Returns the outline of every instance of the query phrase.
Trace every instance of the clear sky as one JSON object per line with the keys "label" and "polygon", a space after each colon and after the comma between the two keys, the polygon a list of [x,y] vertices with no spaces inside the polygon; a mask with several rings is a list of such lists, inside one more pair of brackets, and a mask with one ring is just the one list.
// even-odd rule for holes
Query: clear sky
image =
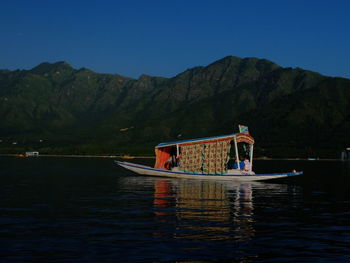
{"label": "clear sky", "polygon": [[193,66],[207,65],[225,56],[252,57],[265,58],[285,67],[299,67],[319,72],[325,75],[350,78],[350,1],[344,0],[200,0],[109,0],[0,0],[0,69],[29,69],[43,62],[66,61],[76,68],[85,67],[100,73],[115,73],[136,78],[143,74],[168,77],[174,76]]}

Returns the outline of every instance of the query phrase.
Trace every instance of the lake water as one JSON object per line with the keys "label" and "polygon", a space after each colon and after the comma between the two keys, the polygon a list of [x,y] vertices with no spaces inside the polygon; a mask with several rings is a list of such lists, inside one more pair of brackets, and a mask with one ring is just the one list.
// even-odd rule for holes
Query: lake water
{"label": "lake water", "polygon": [[[236,183],[158,178],[135,175],[116,166],[111,159],[83,158],[54,158],[50,157],[24,158],[0,157],[0,262],[204,262],[317,262],[350,262],[350,162],[323,161],[255,161],[255,172],[304,170],[305,175],[266,183]],[[137,162],[153,162],[153,160],[133,160]]]}

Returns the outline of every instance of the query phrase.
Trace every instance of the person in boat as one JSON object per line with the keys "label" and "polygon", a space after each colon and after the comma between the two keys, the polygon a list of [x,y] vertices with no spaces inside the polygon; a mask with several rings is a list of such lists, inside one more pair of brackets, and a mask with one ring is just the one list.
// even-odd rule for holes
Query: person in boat
{"label": "person in boat", "polygon": [[[243,157],[240,157],[239,168],[240,170],[244,170],[245,165]],[[231,168],[235,169],[238,169],[238,165],[235,159],[234,160],[233,167]]]}
{"label": "person in boat", "polygon": [[164,165],[165,169],[170,170],[171,170],[172,166],[172,159],[173,159],[171,155],[167,160]]}
{"label": "person in boat", "polygon": [[176,156],[175,160],[176,158],[176,162],[175,166],[178,167],[180,163],[181,155],[181,153],[180,153]]}
{"label": "person in boat", "polygon": [[250,171],[251,167],[251,165],[248,157],[246,156],[244,159],[243,164],[244,162],[244,166],[243,170],[246,171]]}
{"label": "person in boat", "polygon": [[171,170],[174,167],[178,166],[178,161],[176,156],[177,154],[176,147],[172,147],[170,156],[166,162],[165,162],[164,166],[167,170]]}

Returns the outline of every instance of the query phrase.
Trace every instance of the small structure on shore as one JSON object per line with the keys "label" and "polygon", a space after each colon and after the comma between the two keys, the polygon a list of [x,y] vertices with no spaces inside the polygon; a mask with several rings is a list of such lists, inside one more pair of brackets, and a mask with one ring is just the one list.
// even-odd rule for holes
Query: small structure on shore
{"label": "small structure on shore", "polygon": [[33,152],[25,152],[25,157],[38,157],[39,156],[39,152],[35,151],[31,151]]}
{"label": "small structure on shore", "polygon": [[345,161],[346,160],[350,160],[350,147],[346,148],[343,152],[342,150],[341,156],[341,160]]}

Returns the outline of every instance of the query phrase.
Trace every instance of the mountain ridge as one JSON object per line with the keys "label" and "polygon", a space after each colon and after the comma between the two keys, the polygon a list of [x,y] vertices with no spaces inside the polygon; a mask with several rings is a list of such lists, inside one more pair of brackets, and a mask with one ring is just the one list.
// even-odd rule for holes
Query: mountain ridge
{"label": "mountain ridge", "polygon": [[[250,126],[252,133],[261,144],[260,154],[268,154],[277,156],[282,147],[290,149],[281,153],[289,156],[317,154],[327,156],[335,156],[340,149],[347,146],[350,142],[345,135],[350,127],[349,120],[350,79],[324,76],[318,73],[298,68],[284,68],[266,59],[227,56],[206,66],[199,66],[188,69],[170,78],[141,75],[137,80],[116,74],[106,74],[96,73],[88,69],[75,69],[66,62],[42,63],[30,70],[0,71],[0,116],[3,120],[0,124],[0,152],[13,151],[19,147],[40,149],[44,152],[81,153],[121,152],[136,151],[142,152],[161,141],[174,140],[180,133],[183,138],[215,135],[232,131],[235,124],[245,123]],[[333,146],[327,142],[327,137],[338,134]],[[9,145],[12,140],[22,141],[15,147]],[[46,141],[38,145],[39,140]],[[317,141],[323,142],[317,146]],[[339,127],[345,131],[338,131]]]}

